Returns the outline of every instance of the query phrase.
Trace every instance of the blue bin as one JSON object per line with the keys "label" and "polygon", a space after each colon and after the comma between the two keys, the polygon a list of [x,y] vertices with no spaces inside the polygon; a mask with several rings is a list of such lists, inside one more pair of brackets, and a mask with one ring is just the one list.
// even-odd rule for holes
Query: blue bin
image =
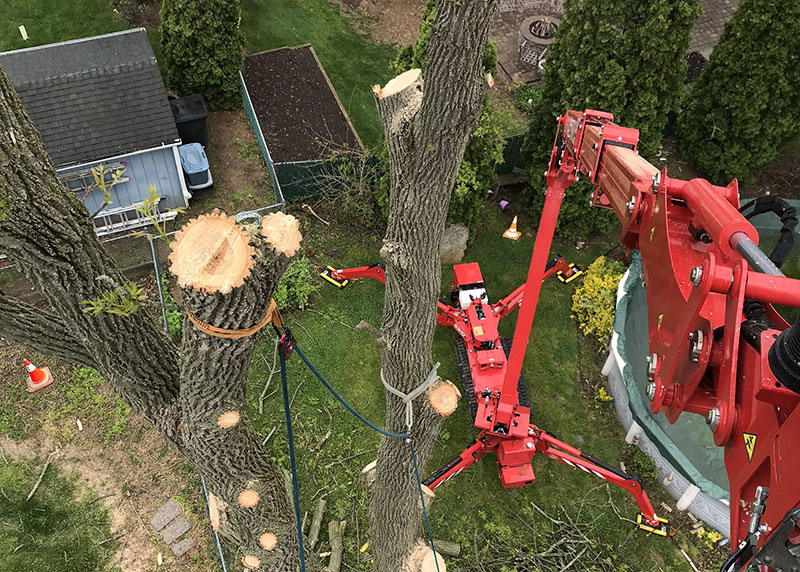
{"label": "blue bin", "polygon": [[193,191],[203,189],[210,187],[213,183],[208,161],[203,147],[198,143],[191,143],[178,147],[182,167],[187,184],[188,189]]}

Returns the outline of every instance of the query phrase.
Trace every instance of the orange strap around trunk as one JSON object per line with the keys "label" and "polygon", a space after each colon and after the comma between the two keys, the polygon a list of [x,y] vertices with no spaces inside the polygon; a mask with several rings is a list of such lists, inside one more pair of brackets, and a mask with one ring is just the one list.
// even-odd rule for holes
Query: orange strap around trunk
{"label": "orange strap around trunk", "polygon": [[229,339],[237,339],[251,336],[256,333],[272,321],[279,328],[282,324],[274,299],[271,299],[266,313],[262,320],[257,324],[249,328],[233,330],[215,327],[202,321],[186,309],[187,316],[197,329],[208,335],[220,338]]}

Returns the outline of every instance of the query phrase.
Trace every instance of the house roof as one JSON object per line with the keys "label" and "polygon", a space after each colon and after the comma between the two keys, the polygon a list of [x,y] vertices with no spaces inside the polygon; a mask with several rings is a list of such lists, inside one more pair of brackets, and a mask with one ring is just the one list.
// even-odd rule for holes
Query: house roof
{"label": "house roof", "polygon": [[179,137],[154,54],[149,44],[144,27],[100,36],[0,53],[0,62],[42,137],[47,150],[57,169],[174,143]]}

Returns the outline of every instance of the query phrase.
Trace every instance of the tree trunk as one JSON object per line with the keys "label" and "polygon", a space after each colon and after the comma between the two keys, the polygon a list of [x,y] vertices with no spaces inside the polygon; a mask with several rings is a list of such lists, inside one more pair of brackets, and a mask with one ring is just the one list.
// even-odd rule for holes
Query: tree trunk
{"label": "tree trunk", "polygon": [[[243,230],[230,218],[215,214],[203,216],[187,224],[172,244],[171,269],[182,286],[182,299],[192,320],[185,320],[182,345],[184,349],[180,399],[185,455],[207,478],[211,491],[228,505],[227,519],[239,525],[234,529],[241,551],[242,561],[247,567],[278,571],[299,570],[299,554],[293,508],[287,495],[282,472],[269,458],[246,415],[246,388],[248,371],[257,336],[219,337],[201,331],[194,322],[230,331],[235,336],[243,335],[241,330],[260,324],[271,311],[270,300],[280,277],[288,265],[291,253],[284,251],[279,240],[272,244],[253,227]],[[290,226],[299,239],[296,219],[278,212],[265,218],[265,226],[275,219],[291,219]]]}
{"label": "tree trunk", "polygon": [[[439,0],[429,48],[424,85],[418,70],[400,75],[382,89],[375,88],[378,111],[384,129],[391,165],[390,214],[387,232],[381,252],[387,264],[386,295],[380,337],[382,370],[386,383],[407,394],[425,380],[432,366],[431,349],[440,281],[439,249],[451,192],[470,135],[477,122],[486,85],[482,59],[490,21],[497,7],[497,0],[471,0],[467,2]],[[383,438],[378,456],[375,481],[370,490],[369,517],[376,572],[396,572],[404,569],[420,530],[420,512],[416,480],[407,445],[398,439]],[[421,469],[425,465],[444,418],[436,413],[425,398],[415,401],[414,443]],[[387,391],[387,430],[398,433],[406,432],[404,403]]]}
{"label": "tree trunk", "polygon": [[[203,473],[214,493],[228,505],[227,521],[239,525],[232,535],[240,540],[240,552],[247,567],[278,572],[296,571],[299,567],[298,545],[293,526],[294,516],[281,471],[270,462],[245,414],[247,370],[256,338],[224,339],[207,334],[187,322],[180,350],[141,308],[129,315],[86,312],[83,302],[100,298],[106,292],[120,291],[127,282],[96,237],[90,215],[76,197],[62,185],[38,135],[5,74],[0,67],[0,247],[44,296],[51,309],[43,310],[0,294],[0,317],[3,337],[97,369],[124,401],[154,425]],[[280,214],[252,237],[232,224],[230,235],[203,234],[205,248],[215,240],[219,256],[193,261],[209,277],[228,260],[228,248],[238,235],[244,239],[245,253],[239,278],[215,289],[195,290],[191,279],[184,282],[183,301],[198,323],[231,330],[250,327],[267,314],[271,295],[299,242],[295,219]],[[294,221],[294,235],[284,227]]]}

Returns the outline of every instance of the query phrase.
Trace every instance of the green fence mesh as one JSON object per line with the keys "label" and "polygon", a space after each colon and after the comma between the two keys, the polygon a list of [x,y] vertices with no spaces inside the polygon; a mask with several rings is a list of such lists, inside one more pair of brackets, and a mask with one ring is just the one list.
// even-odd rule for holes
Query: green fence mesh
{"label": "green fence mesh", "polygon": [[522,148],[525,136],[523,133],[522,134],[504,137],[505,143],[503,151],[503,163],[496,165],[496,172],[501,175],[524,170],[525,166],[522,156]]}

